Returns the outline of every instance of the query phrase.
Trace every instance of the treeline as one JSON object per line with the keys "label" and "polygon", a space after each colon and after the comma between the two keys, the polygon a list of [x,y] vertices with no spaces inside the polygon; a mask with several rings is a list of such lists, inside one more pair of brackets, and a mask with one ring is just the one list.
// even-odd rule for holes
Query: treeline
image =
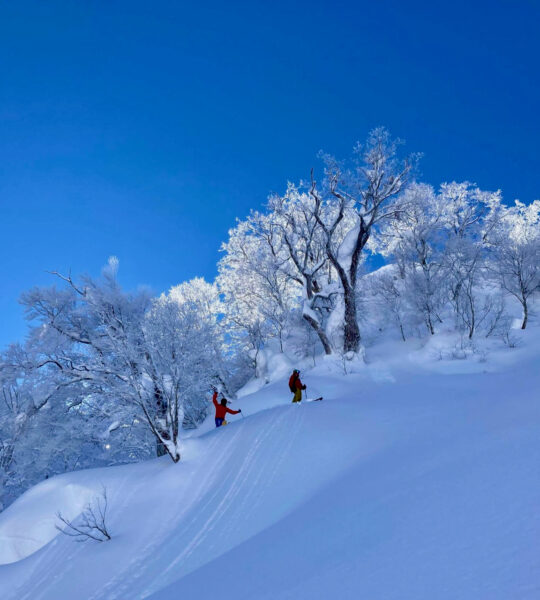
{"label": "treeline", "polygon": [[[126,293],[117,282],[117,261],[112,258],[99,279],[54,274],[56,285],[31,289],[20,298],[30,323],[27,342],[12,345],[0,356],[0,481],[4,505],[42,477],[72,469],[139,460],[157,454],[167,454],[174,461],[180,461],[182,429],[198,426],[209,410],[206,394],[210,386],[219,386],[230,396],[254,374],[261,373],[268,352],[285,352],[296,357],[337,354],[342,361],[362,360],[364,328],[405,340],[410,336],[434,335],[440,327],[453,327],[468,341],[478,336],[507,338],[510,325],[506,302],[512,297],[522,307],[522,328],[528,325],[531,297],[540,287],[540,203],[504,205],[500,192],[486,192],[467,182],[444,184],[437,190],[415,180],[418,155],[400,156],[400,146],[383,128],[372,131],[364,145],[357,145],[349,162],[322,155],[323,169],[297,184],[289,184],[284,195],[272,195],[263,211],[254,212],[231,230],[218,266],[219,274],[214,284],[197,279],[179,285],[157,298],[144,291]],[[370,274],[366,261],[374,256],[384,257],[387,266]]]}

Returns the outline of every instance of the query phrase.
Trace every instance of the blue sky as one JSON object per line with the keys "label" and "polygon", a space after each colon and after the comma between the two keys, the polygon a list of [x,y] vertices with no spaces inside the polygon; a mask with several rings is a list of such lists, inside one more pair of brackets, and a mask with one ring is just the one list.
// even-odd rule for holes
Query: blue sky
{"label": "blue sky", "polygon": [[263,203],[270,192],[284,190],[287,180],[306,178],[320,148],[342,157],[376,125],[384,125],[407,142],[408,151],[423,151],[422,178],[434,185],[447,180],[472,180],[485,189],[502,189],[506,199],[529,202],[540,196],[538,140],[540,136],[539,36],[540,4],[534,0],[448,3],[387,1],[323,2],[116,2],[27,2],[20,0],[0,6],[0,283],[0,346],[24,336],[25,326],[17,300],[23,289],[52,282],[46,270],[98,273],[110,254],[120,257],[120,280],[127,289],[144,283],[158,292],[198,274],[213,279],[220,245],[235,220]]}

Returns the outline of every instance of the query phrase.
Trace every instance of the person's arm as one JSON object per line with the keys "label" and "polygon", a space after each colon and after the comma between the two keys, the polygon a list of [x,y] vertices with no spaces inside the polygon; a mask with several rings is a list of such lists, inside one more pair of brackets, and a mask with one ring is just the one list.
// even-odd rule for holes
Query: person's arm
{"label": "person's arm", "polygon": [[213,403],[216,408],[218,407],[217,396],[218,398],[218,393],[216,390],[213,395]]}
{"label": "person's arm", "polygon": [[227,407],[226,408],[226,412],[232,414],[237,414],[241,412],[241,410],[236,410],[236,411],[231,409]]}

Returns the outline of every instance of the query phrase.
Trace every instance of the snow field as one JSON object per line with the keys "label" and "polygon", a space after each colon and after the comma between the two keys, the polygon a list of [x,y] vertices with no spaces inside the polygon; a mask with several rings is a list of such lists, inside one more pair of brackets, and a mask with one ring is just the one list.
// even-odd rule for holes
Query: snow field
{"label": "snow field", "polygon": [[[81,471],[54,478],[31,489],[0,516],[1,557],[22,560],[0,566],[0,598],[10,600],[89,600],[184,598],[279,599],[535,599],[540,597],[540,423],[538,349],[531,345],[519,351],[520,362],[504,367],[455,360],[445,371],[456,371],[455,363],[462,365],[461,374],[445,374],[444,362],[420,365],[408,346],[395,361],[372,353],[372,363],[344,378],[329,363],[305,374],[308,392],[312,389],[325,395],[325,401],[291,406],[285,378],[263,386],[234,404],[246,414],[219,431],[211,429],[211,421],[184,442],[183,460],[175,466],[166,458],[126,467]],[[104,484],[109,492],[111,542],[78,544],[54,530],[54,513],[76,514]]]}

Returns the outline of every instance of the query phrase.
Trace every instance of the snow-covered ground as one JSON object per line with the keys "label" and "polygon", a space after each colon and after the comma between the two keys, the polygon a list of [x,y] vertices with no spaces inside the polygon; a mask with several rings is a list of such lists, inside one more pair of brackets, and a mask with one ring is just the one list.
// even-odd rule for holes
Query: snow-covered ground
{"label": "snow-covered ground", "polygon": [[[0,515],[0,582],[0,599],[35,600],[236,599],[284,599],[508,600],[540,599],[540,330],[534,328],[518,334],[521,346],[457,360],[440,352],[441,337],[419,349],[418,342],[382,344],[368,352],[367,365],[344,377],[339,366],[325,362],[304,375],[310,397],[324,395],[324,401],[291,405],[285,377],[281,376],[266,385],[252,383],[234,404],[244,411],[221,430],[213,430],[211,419],[185,442],[182,461],[175,465],[166,457],[137,465],[76,472],[52,478],[31,489]],[[111,541],[78,543],[55,531],[56,511],[73,518],[99,493],[103,485],[108,489]]]}

